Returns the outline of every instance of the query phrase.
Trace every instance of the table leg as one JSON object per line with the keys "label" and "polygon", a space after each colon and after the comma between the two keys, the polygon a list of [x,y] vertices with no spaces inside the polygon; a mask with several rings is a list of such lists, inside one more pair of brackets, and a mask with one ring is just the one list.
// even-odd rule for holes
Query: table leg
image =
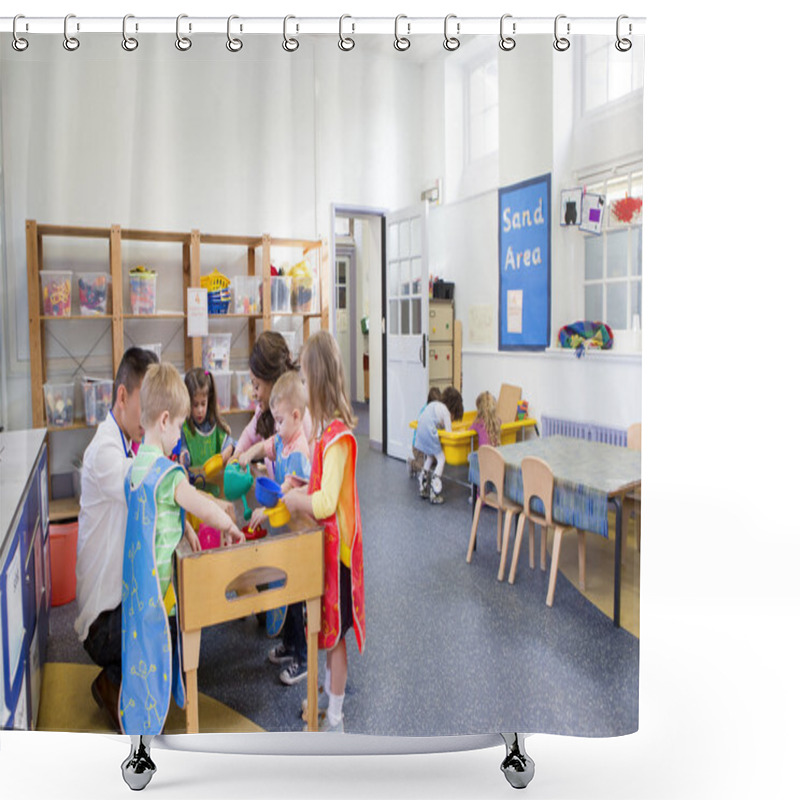
{"label": "table leg", "polygon": [[197,671],[199,664],[199,659],[201,635],[201,630],[182,633],[183,639],[183,648],[182,653],[185,684],[186,703],[185,707],[186,719],[186,733],[199,733],[199,713],[197,679]]}
{"label": "table leg", "polygon": [[615,508],[615,556],[614,579],[613,623],[616,628],[620,627],[620,605],[621,571],[622,539],[623,531],[622,508],[623,505],[620,497],[616,496],[611,499]]}
{"label": "table leg", "polygon": [[307,681],[307,723],[309,731],[317,731],[318,727],[318,635],[321,623],[321,599],[317,597],[306,602],[307,620],[307,664],[308,668]]}

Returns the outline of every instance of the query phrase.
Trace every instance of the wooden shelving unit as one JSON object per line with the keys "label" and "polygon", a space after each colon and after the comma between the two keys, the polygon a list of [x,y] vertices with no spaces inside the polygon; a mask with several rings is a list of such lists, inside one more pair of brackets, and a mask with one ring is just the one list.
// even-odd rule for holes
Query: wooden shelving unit
{"label": "wooden shelving unit", "polygon": [[[253,348],[256,338],[256,324],[260,319],[264,330],[272,329],[272,316],[302,316],[304,341],[310,335],[310,319],[319,318],[321,328],[328,328],[328,251],[325,239],[312,240],[274,237],[267,234],[254,236],[207,234],[194,230],[187,232],[174,232],[128,229],[116,224],[105,227],[84,227],[41,224],[29,219],[26,223],[26,239],[33,427],[46,427],[46,412],[43,389],[47,379],[47,361],[44,342],[45,324],[52,322],[90,322],[94,320],[111,321],[112,375],[115,374],[124,352],[124,332],[126,323],[132,320],[180,320],[184,322],[184,362],[186,366],[202,366],[202,337],[188,337],[185,324],[186,312],[134,316],[123,308],[123,282],[126,278],[122,263],[122,241],[181,244],[182,248],[181,262],[183,291],[182,302],[185,310],[186,289],[200,286],[202,245],[227,245],[247,248],[247,275],[262,277],[262,312],[258,314],[231,314],[210,316],[211,320],[247,320],[249,347]],[[108,263],[111,285],[108,301],[109,314],[96,316],[44,316],[41,311],[42,307],[39,272],[43,269],[43,241],[46,237],[65,237],[81,239],[99,239],[108,241]],[[318,264],[318,312],[277,314],[271,311],[271,287],[270,256],[272,247],[301,249],[304,257],[317,252]],[[50,427],[50,431],[73,430],[86,426],[77,420],[72,426]]]}

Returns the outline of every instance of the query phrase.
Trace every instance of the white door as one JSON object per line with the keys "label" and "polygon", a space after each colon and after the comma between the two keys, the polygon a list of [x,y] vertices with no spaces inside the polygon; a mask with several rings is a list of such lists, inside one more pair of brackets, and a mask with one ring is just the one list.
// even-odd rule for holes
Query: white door
{"label": "white door", "polygon": [[427,205],[421,205],[388,214],[386,220],[386,240],[387,374],[387,453],[403,460],[411,454],[411,430],[408,423],[416,419],[427,398],[428,385],[427,344],[428,294],[427,232],[426,225]]}

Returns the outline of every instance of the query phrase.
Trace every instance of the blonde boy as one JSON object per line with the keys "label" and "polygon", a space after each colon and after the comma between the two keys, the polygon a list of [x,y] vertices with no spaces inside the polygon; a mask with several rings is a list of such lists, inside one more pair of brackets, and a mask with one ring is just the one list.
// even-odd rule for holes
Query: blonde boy
{"label": "blonde boy", "polygon": [[147,370],[141,388],[141,416],[144,438],[125,482],[128,510],[123,567],[122,618],[122,688],[120,698],[120,720],[125,733],[133,735],[159,734],[163,727],[170,700],[170,684],[177,703],[183,708],[184,697],[176,619],[177,604],[172,572],[172,555],[184,534],[193,552],[201,549],[196,534],[188,527],[184,533],[183,511],[188,511],[221,531],[224,545],[244,541],[244,535],[218,503],[192,487],[183,468],[168,458],[179,439],[182,425],[190,410],[189,392],[175,367],[170,364],[153,364]]}

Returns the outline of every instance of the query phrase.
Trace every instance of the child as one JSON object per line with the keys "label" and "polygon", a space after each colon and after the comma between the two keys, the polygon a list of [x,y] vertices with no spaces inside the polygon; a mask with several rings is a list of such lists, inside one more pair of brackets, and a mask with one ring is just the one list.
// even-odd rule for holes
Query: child
{"label": "child", "polygon": [[470,430],[475,430],[478,435],[478,446],[489,445],[496,447],[500,445],[500,420],[497,414],[497,405],[494,397],[489,391],[484,391],[477,396],[476,403],[477,414],[475,420],[470,427]]}
{"label": "child", "polygon": [[[169,706],[171,689],[180,708],[185,704],[177,622],[172,556],[184,533],[183,508],[220,530],[225,544],[244,541],[244,535],[218,503],[191,487],[183,468],[166,457],[178,440],[184,420],[191,410],[188,392],[175,367],[170,364],[153,364],[148,368],[141,386],[141,418],[145,437],[125,480],[128,507],[122,575],[122,680],[118,714],[126,734],[155,735],[161,733]],[[200,547],[196,534],[187,527],[185,535],[189,546],[196,552]]]}
{"label": "child", "polygon": [[233,453],[235,443],[230,434],[230,428],[221,417],[218,406],[213,374],[201,368],[193,368],[187,372],[184,379],[191,403],[191,412],[182,426],[181,437],[180,463],[185,467],[202,465],[215,454],[222,453],[223,465],[227,463]]}
{"label": "child", "polygon": [[[413,478],[417,476],[421,470],[425,459],[425,454],[416,448],[416,439],[417,431],[415,430],[412,437],[412,457],[407,460],[407,468],[409,477]],[[441,401],[442,392],[438,387],[434,386],[429,389],[426,405],[434,401]],[[425,407],[424,405],[420,410],[420,415]]]}
{"label": "child", "polygon": [[327,651],[324,688],[327,702],[327,709],[319,730],[343,732],[343,705],[347,675],[347,652],[345,634],[353,626],[359,652],[363,651],[365,637],[364,584],[360,509],[356,481],[357,444],[352,431],[356,423],[346,392],[343,366],[338,346],[330,333],[323,329],[310,337],[302,352],[302,370],[307,382],[309,406],[314,428],[318,435],[314,450],[308,490],[294,489],[286,495],[285,502],[291,513],[299,511],[313,515],[324,526],[324,589],[319,647]]}
{"label": "child", "polygon": [[[441,428],[450,432],[452,420],[460,420],[463,416],[463,403],[460,393],[453,387],[447,387],[442,394],[442,400],[428,403],[423,410],[419,418],[415,443],[417,448],[426,456],[422,471],[419,476],[419,493],[421,498],[430,500],[431,504],[441,504],[444,500],[442,490],[442,476],[445,460],[438,433]],[[435,459],[436,464],[433,475],[430,470]]]}
{"label": "child", "polygon": [[[310,475],[310,456],[308,444],[303,425],[306,407],[306,390],[297,371],[287,371],[280,376],[272,388],[269,401],[269,406],[274,420],[275,434],[268,439],[257,442],[250,448],[239,456],[239,461],[242,466],[247,466],[253,459],[264,458],[274,462],[274,478],[279,483],[284,494],[293,488],[306,486]],[[252,524],[256,525],[260,517],[253,517]]]}

